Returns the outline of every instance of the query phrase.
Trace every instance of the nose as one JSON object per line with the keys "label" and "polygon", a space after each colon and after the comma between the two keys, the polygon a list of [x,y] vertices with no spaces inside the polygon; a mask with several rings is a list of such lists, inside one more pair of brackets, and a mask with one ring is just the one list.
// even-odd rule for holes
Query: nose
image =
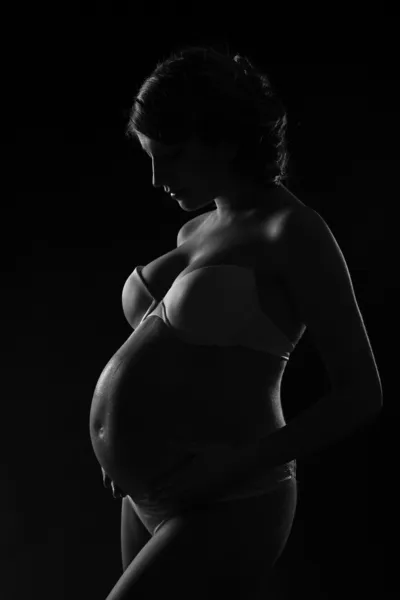
{"label": "nose", "polygon": [[172,185],[164,184],[165,180],[169,179],[171,175],[171,169],[169,169],[167,165],[163,165],[162,167],[159,165],[156,167],[153,161],[152,170],[152,185],[154,188],[158,188],[162,187],[166,193],[170,193],[171,190],[177,189]]}

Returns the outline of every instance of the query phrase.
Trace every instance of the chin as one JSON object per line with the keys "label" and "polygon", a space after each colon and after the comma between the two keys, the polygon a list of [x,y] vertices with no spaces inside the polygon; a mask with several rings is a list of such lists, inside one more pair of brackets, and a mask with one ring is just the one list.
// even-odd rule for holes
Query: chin
{"label": "chin", "polygon": [[196,206],[190,206],[186,205],[181,202],[179,202],[181,209],[185,211],[186,212],[195,212],[195,211],[200,209],[200,207]]}
{"label": "chin", "polygon": [[203,208],[212,204],[213,200],[202,201],[198,202],[191,202],[187,200],[183,199],[179,200],[178,201],[179,205],[182,209],[183,210],[187,212],[192,212],[197,211]]}

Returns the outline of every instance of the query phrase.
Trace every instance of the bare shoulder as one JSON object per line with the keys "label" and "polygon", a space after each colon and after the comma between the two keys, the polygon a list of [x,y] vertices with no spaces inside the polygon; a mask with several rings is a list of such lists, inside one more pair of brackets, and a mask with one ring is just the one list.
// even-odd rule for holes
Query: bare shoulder
{"label": "bare shoulder", "polygon": [[333,244],[338,250],[338,244],[332,231],[325,220],[316,210],[304,205],[304,206],[296,210],[290,212],[286,221],[285,234],[285,240],[294,249],[300,244],[303,246],[305,242],[318,243],[326,250]]}
{"label": "bare shoulder", "polygon": [[281,226],[275,228],[281,235],[277,236],[279,240],[279,252],[282,275],[295,275],[291,272],[295,270],[297,276],[306,271],[319,256],[320,262],[335,260],[334,255],[344,258],[336,238],[325,220],[317,211],[310,207],[303,204],[282,213],[281,218]]}
{"label": "bare shoulder", "polygon": [[188,240],[198,228],[208,217],[213,211],[208,211],[208,212],[198,215],[192,219],[188,221],[182,226],[178,232],[177,239],[177,245],[178,247]]}

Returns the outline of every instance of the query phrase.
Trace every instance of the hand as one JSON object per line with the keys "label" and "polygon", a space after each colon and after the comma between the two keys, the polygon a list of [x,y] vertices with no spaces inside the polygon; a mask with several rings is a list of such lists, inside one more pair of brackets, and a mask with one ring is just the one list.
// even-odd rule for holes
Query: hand
{"label": "hand", "polygon": [[110,478],[106,473],[104,469],[101,467],[103,478],[103,484],[105,488],[110,488],[112,489],[112,493],[114,498],[122,498],[126,496],[126,495]]}
{"label": "hand", "polygon": [[214,498],[225,493],[238,482],[250,474],[256,460],[256,455],[253,447],[244,447],[236,448],[228,444],[210,444],[201,446],[195,445],[188,448],[196,454],[189,465],[158,480],[154,494],[155,498],[159,499],[175,497],[181,502],[190,503],[210,502]]}

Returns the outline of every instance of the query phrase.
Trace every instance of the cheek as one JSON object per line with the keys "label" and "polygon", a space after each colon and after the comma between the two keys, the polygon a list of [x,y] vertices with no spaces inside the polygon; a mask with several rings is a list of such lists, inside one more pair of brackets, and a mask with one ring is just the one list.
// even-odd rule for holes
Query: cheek
{"label": "cheek", "polygon": [[194,177],[201,181],[205,183],[210,180],[212,181],[216,179],[218,172],[218,170],[212,162],[211,163],[209,157],[206,161],[206,159],[200,160],[192,165],[192,169],[191,171]]}

